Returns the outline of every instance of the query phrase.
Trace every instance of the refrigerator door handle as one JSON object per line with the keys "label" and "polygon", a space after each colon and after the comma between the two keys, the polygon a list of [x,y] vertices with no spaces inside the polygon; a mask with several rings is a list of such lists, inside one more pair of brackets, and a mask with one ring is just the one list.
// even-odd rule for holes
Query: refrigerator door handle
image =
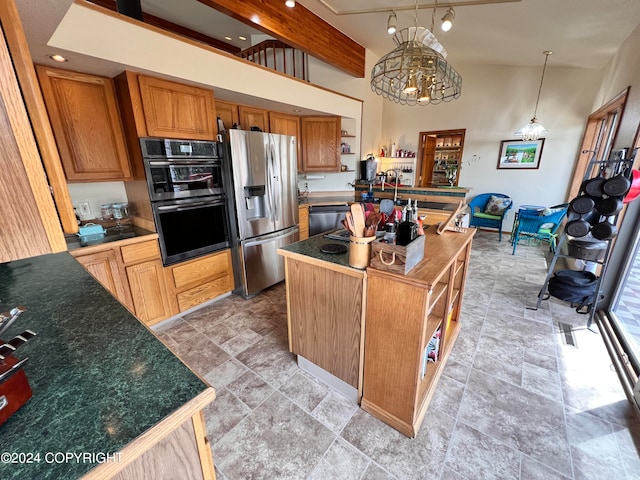
{"label": "refrigerator door handle", "polygon": [[261,236],[254,239],[246,240],[242,242],[245,247],[254,246],[272,242],[274,239],[281,238],[285,238],[299,232],[298,226],[294,226],[286,230],[266,235]]}
{"label": "refrigerator door handle", "polygon": [[269,211],[269,218],[271,221],[275,221],[274,204],[274,197],[275,193],[273,187],[273,167],[269,149],[266,149],[264,155],[265,153],[266,169],[266,181],[265,181],[267,192],[268,203]]}
{"label": "refrigerator door handle", "polygon": [[280,166],[276,162],[277,155],[276,157],[274,150],[273,139],[270,143],[270,149],[272,168],[272,176],[271,180],[273,183],[273,189],[274,195],[273,199],[274,209],[274,221],[278,221],[280,217],[280,206],[281,191],[279,183],[279,172]]}

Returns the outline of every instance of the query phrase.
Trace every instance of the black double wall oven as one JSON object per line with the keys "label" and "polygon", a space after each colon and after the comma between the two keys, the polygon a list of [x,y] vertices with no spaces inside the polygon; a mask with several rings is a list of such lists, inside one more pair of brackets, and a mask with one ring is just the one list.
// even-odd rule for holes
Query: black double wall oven
{"label": "black double wall oven", "polygon": [[189,141],[169,139],[144,138],[140,139],[152,208],[157,230],[164,266],[230,247],[229,205],[227,195],[227,176],[224,163],[224,151],[220,142],[200,141]]}

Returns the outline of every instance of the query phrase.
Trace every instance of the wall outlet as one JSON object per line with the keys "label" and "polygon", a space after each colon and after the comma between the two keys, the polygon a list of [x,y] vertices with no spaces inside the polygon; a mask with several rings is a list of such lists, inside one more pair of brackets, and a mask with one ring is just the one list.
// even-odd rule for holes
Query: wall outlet
{"label": "wall outlet", "polygon": [[91,214],[91,210],[88,202],[82,202],[78,204],[78,210],[80,215],[84,216],[88,216]]}

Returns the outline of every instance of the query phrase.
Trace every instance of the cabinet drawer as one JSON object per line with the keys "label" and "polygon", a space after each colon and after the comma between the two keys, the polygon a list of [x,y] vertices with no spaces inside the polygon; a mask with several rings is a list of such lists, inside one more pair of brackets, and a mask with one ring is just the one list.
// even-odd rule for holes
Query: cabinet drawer
{"label": "cabinet drawer", "polygon": [[128,245],[121,247],[121,255],[124,263],[126,264],[160,258],[160,252],[158,243],[156,239],[152,240]]}
{"label": "cabinet drawer", "polygon": [[208,279],[213,279],[230,273],[230,254],[228,250],[227,251],[217,254],[185,263],[172,268],[172,275],[175,288],[179,290],[193,284],[198,284]]}
{"label": "cabinet drawer", "polygon": [[231,280],[229,275],[225,275],[213,281],[202,284],[198,286],[177,294],[177,298],[179,309],[181,312],[215,298],[218,296],[231,291]]}

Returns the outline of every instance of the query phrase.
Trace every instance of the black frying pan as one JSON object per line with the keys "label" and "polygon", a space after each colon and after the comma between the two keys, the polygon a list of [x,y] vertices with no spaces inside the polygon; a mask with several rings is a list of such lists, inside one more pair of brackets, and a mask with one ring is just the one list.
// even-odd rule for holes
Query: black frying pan
{"label": "black frying pan", "polygon": [[617,175],[606,180],[602,186],[602,189],[605,194],[611,197],[618,196],[624,197],[629,190],[631,186],[631,182],[627,175],[621,173]]}
{"label": "black frying pan", "polygon": [[616,225],[612,224],[605,220],[597,224],[592,227],[591,232],[592,236],[600,240],[608,240],[614,237],[617,233],[617,229]]}
{"label": "black frying pan", "polygon": [[581,215],[586,214],[590,212],[594,209],[595,205],[595,201],[589,196],[585,195],[579,195],[573,199],[570,203],[569,209],[575,213]]}
{"label": "black frying pan", "polygon": [[596,203],[596,209],[599,214],[605,216],[610,216],[615,215],[620,212],[623,206],[623,201],[621,197],[611,196],[610,197],[600,198]]}

